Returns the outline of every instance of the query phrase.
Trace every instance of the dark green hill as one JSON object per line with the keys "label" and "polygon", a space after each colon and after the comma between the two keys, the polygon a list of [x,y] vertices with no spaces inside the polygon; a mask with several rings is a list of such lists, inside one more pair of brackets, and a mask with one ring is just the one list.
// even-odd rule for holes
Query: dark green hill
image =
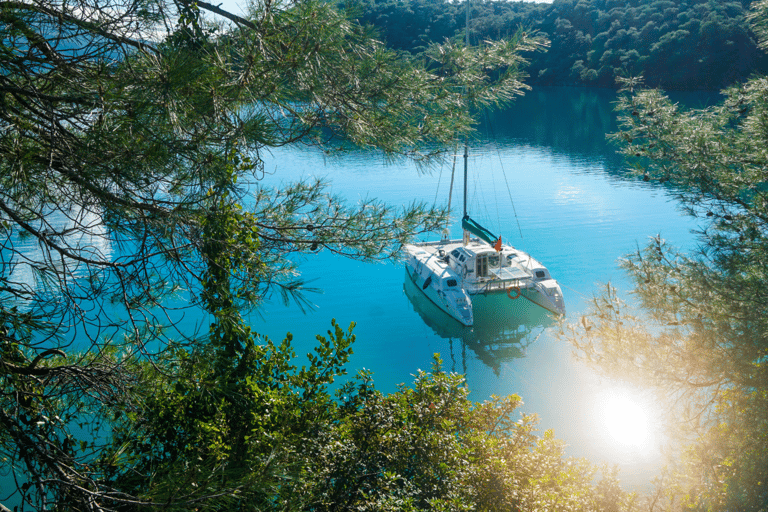
{"label": "dark green hill", "polygon": [[[745,17],[749,2],[655,0],[556,0],[551,4],[490,1],[474,1],[471,10],[471,32],[474,40],[493,39],[511,35],[521,26],[528,30],[538,30],[550,39],[551,47],[546,54],[535,56],[529,69],[530,83],[549,85],[581,85],[613,87],[617,76],[644,75],[646,85],[685,90],[700,89],[715,90],[758,73],[768,72],[768,57],[758,49]],[[377,27],[389,46],[416,53],[431,41],[438,42],[462,34],[465,23],[464,5],[443,0],[362,0],[361,21]]]}

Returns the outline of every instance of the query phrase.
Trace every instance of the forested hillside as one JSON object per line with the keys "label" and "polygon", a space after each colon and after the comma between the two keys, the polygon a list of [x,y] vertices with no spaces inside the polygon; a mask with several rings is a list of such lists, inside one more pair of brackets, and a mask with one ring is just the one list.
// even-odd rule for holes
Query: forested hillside
{"label": "forested hillside", "polygon": [[[520,28],[540,31],[552,42],[549,51],[532,59],[529,83],[547,85],[581,85],[613,87],[617,76],[643,75],[647,85],[671,89],[720,89],[736,81],[745,79],[755,72],[768,72],[768,59],[759,49],[744,17],[750,2],[746,0],[730,2],[695,0],[620,1],[616,0],[556,0],[551,4],[478,0],[472,4],[470,24],[473,42],[512,35]],[[465,24],[464,5],[444,0],[364,0],[361,20],[377,27],[382,38],[392,47],[414,52],[423,48],[430,42],[440,42],[461,33]]]}

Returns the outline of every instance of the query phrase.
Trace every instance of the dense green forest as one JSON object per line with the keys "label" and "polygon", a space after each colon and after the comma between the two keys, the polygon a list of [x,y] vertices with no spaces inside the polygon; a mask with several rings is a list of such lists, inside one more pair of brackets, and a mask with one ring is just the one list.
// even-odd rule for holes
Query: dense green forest
{"label": "dense green forest", "polygon": [[[719,2],[706,0],[617,1],[613,0],[556,0],[552,3],[478,1],[472,3],[470,27],[473,43],[510,36],[520,29],[540,32],[552,42],[547,53],[530,56],[529,83],[545,85],[574,85],[615,87],[617,77],[643,75],[646,85],[667,89],[690,90],[694,89],[717,90],[757,72],[764,73],[768,68],[768,60],[758,48],[745,17],[750,1]],[[440,42],[463,32],[465,25],[465,4],[442,0],[364,0],[360,19],[377,27],[388,46],[417,53],[430,42]]]}

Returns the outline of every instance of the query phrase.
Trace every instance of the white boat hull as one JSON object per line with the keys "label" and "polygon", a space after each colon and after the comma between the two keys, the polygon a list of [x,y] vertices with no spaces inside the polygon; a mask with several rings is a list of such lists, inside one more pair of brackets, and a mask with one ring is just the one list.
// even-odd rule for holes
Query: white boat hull
{"label": "white boat hull", "polygon": [[[461,240],[442,240],[438,242],[426,242],[405,246],[405,252],[410,256],[405,266],[418,274],[415,278],[420,286],[428,279],[427,268],[436,274],[451,272],[459,281],[460,287],[470,299],[475,295],[506,294],[510,301],[527,300],[557,315],[565,315],[565,307],[561,288],[543,265],[528,254],[509,245],[500,245],[493,247],[484,242],[475,239],[466,244]],[[439,307],[466,325],[472,325],[463,321],[441,304],[444,300],[426,287],[423,292]],[[419,261],[430,264],[417,270],[415,267]],[[436,296],[430,298],[430,293]]]}
{"label": "white boat hull", "polygon": [[468,293],[459,286],[460,278],[446,265],[440,262],[435,256],[419,250],[411,245],[411,249],[406,251],[410,256],[406,262],[406,271],[410,279],[423,294],[438,307],[463,325],[472,326],[474,321],[471,300]]}

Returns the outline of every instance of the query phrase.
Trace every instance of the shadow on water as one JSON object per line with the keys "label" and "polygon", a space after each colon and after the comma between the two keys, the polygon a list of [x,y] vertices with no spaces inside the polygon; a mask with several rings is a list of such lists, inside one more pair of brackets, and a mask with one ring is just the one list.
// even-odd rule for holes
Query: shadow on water
{"label": "shadow on water", "polygon": [[540,147],[547,147],[556,153],[578,158],[608,160],[612,164],[620,164],[620,159],[611,143],[606,140],[606,135],[617,131],[616,117],[613,110],[617,92],[611,90],[537,87],[516,100],[508,109],[487,112],[483,117],[479,131],[485,139]]}
{"label": "shadow on water", "polygon": [[468,327],[461,324],[442,310],[421,292],[406,274],[403,289],[414,310],[428,327],[438,336],[450,342],[450,352],[454,370],[457,362],[457,355],[454,349],[454,342],[460,342],[461,373],[466,373],[466,348],[471,349],[480,361],[493,370],[494,374],[498,377],[502,363],[525,357],[526,348],[534,343],[546,328],[555,323],[551,315],[545,310],[522,298],[510,303],[510,299],[504,294],[473,296],[474,326]]}
{"label": "shadow on water", "polygon": [[[518,99],[508,108],[484,113],[479,129],[481,140],[489,140],[501,144],[525,145],[549,148],[556,154],[566,155],[571,159],[599,160],[607,174],[623,178],[635,179],[629,172],[623,157],[618,151],[619,147],[606,137],[619,131],[615,109],[619,94],[613,89],[537,86]],[[670,99],[683,110],[704,108],[716,104],[723,99],[717,91],[676,91],[669,94]]]}

